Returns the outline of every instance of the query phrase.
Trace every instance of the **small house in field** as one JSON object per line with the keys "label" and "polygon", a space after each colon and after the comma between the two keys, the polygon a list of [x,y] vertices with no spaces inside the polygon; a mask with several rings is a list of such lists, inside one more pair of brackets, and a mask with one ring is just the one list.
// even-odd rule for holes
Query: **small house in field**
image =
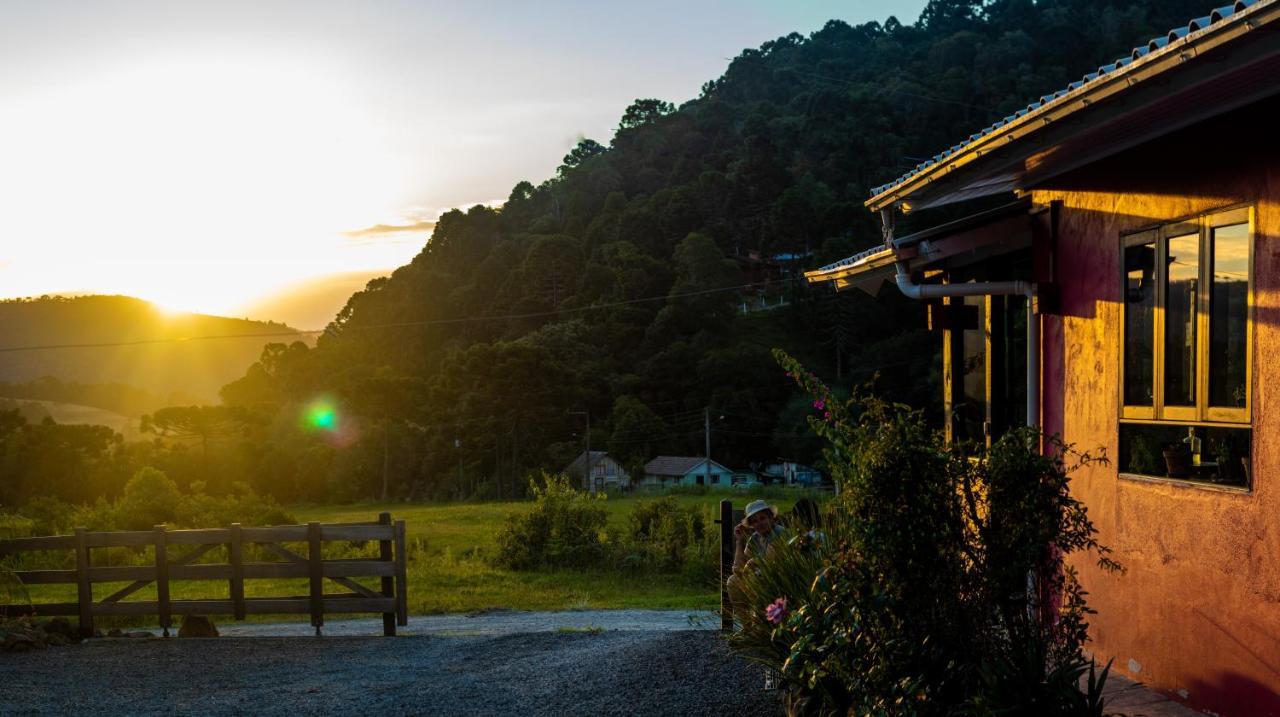
{"label": "small house in field", "polygon": [[[1280,411],[1280,275],[1280,0],[1238,0],[1176,28],[946,148],[902,177],[874,189],[866,205],[881,217],[882,236],[878,246],[808,274],[809,281],[876,292],[886,281],[908,297],[925,302],[942,350],[945,426],[951,438],[988,441],[1014,425],[1037,426],[1084,450],[1104,449],[1110,463],[1092,463],[1073,472],[1071,486],[1126,573],[1104,572],[1089,555],[1073,561],[1092,608],[1089,648],[1101,662],[1114,658],[1114,669],[1206,712],[1231,715],[1280,714],[1280,446],[1272,417]],[[947,221],[929,219],[932,208],[945,206]]]}
{"label": "small house in field", "polygon": [[812,467],[792,461],[782,461],[766,465],[762,472],[765,479],[769,481],[791,486],[815,487],[821,485],[823,480],[821,472]]}
{"label": "small house in field", "polygon": [[589,469],[590,478],[583,489],[593,492],[630,489],[631,480],[627,470],[604,451],[591,451],[589,455],[585,452],[581,454],[562,471],[574,484],[582,485]]}
{"label": "small house in field", "polygon": [[687,486],[706,485],[711,488],[721,487],[728,488],[731,484],[735,472],[712,460],[700,457],[660,456],[653,459],[646,464],[640,486],[650,489],[659,489],[677,486]]}

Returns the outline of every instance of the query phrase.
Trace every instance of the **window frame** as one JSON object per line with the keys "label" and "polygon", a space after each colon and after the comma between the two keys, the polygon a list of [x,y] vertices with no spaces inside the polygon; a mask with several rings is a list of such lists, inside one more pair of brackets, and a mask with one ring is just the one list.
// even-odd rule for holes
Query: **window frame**
{"label": "window frame", "polygon": [[[1155,241],[1157,296],[1153,315],[1152,358],[1153,401],[1151,406],[1125,405],[1125,361],[1127,348],[1125,342],[1126,303],[1122,294],[1119,309],[1119,379],[1117,396],[1120,422],[1196,424],[1243,427],[1252,425],[1252,402],[1255,308],[1255,255],[1257,239],[1255,209],[1251,205],[1228,208],[1123,234],[1120,239],[1117,286],[1127,287],[1127,278],[1124,265],[1124,253],[1129,247]],[[1216,228],[1243,224],[1247,226],[1248,270],[1245,329],[1245,405],[1241,407],[1209,406],[1210,346],[1210,327],[1213,262],[1213,233]],[[1168,279],[1168,240],[1194,233],[1198,236],[1199,262],[1196,308],[1195,389],[1196,398],[1194,406],[1169,406],[1165,404],[1165,378],[1167,361],[1165,341]]]}

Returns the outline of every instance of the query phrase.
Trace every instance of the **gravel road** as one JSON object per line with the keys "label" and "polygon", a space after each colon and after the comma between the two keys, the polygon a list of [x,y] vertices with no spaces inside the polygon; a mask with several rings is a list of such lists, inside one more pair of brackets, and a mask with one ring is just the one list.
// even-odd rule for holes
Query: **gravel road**
{"label": "gravel road", "polygon": [[[638,611],[594,611],[587,613],[508,613],[415,619],[404,637],[344,637],[342,633],[371,627],[374,620],[327,624],[324,637],[227,636],[208,640],[108,639],[23,654],[0,654],[0,715],[158,715],[162,714],[245,715],[381,714],[394,715],[781,715],[777,692],[764,692],[762,670],[731,655],[716,631],[690,628],[688,614]],[[605,628],[601,633],[570,631],[590,625]],[[270,635],[271,626],[237,626]]]}

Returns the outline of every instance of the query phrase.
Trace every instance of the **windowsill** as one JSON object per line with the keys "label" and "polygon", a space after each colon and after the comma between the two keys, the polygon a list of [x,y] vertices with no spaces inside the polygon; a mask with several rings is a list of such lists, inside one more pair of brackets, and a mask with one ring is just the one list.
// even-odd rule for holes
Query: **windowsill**
{"label": "windowsill", "polygon": [[1248,495],[1252,493],[1251,487],[1209,483],[1176,478],[1162,477],[1121,472],[1117,475],[1120,479],[1134,482],[1161,485],[1170,485],[1181,488],[1196,489],[1240,495]]}

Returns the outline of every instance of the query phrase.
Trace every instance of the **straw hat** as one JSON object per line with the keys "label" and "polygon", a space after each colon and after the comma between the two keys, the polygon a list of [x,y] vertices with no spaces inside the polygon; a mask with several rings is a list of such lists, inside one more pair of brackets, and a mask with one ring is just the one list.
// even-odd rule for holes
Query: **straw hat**
{"label": "straw hat", "polygon": [[770,511],[772,516],[776,519],[778,515],[778,510],[775,506],[769,505],[763,500],[757,500],[748,504],[744,511],[744,516],[741,525],[747,526],[750,518],[755,514],[764,511]]}

